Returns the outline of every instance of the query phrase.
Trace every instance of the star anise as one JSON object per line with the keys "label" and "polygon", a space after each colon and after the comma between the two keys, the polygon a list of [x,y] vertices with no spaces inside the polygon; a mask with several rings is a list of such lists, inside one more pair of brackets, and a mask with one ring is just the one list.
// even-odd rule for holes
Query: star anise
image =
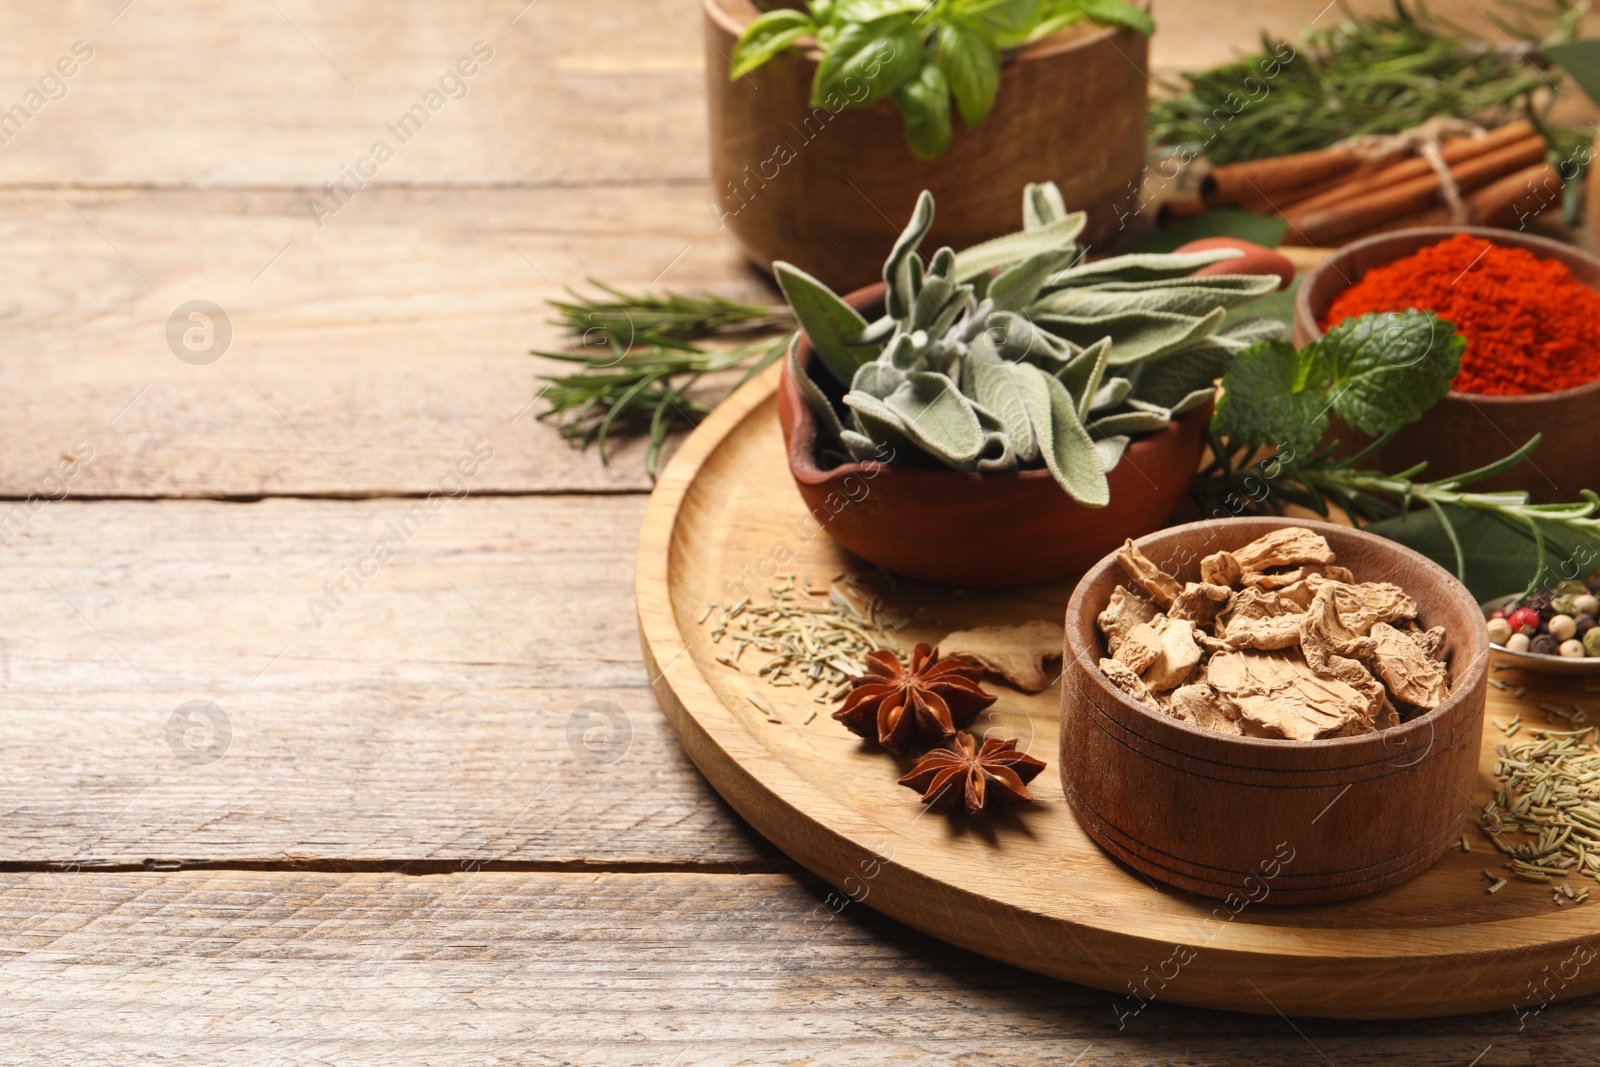
{"label": "star anise", "polygon": [[923,803],[954,813],[964,808],[967,814],[976,816],[994,808],[1028,802],[1032,799],[1024,786],[1046,768],[1044,762],[1017,751],[1015,740],[985,739],[980,750],[971,733],[958,732],[949,748],[934,749],[921,757],[911,772],[899,779],[899,783],[923,793]]}
{"label": "star anise", "polygon": [[957,659],[940,660],[936,651],[927,643],[916,644],[907,669],[903,669],[896,655],[883,649],[866,654],[869,674],[852,679],[853,688],[833,717],[859,736],[875,738],[891,752],[899,755],[918,747],[949,743],[959,730],[971,725],[979,713],[997,700],[978,686],[979,669]]}

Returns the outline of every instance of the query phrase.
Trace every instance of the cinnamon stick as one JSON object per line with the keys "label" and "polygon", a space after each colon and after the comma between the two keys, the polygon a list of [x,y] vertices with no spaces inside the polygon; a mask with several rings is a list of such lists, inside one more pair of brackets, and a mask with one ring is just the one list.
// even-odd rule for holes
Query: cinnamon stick
{"label": "cinnamon stick", "polygon": [[1242,199],[1236,206],[1243,210],[1272,214],[1277,214],[1287,211],[1291,205],[1312,197],[1332,193],[1351,185],[1356,185],[1392,166],[1387,160],[1363,163],[1355,168],[1303,188],[1273,190],[1268,193],[1255,193]]}
{"label": "cinnamon stick", "polygon": [[[1339,180],[1318,190],[1308,190],[1305,196],[1279,205],[1283,212],[1318,209],[1372,192],[1392,187],[1397,183],[1432,173],[1431,163],[1425,158],[1419,156],[1386,165],[1381,165],[1364,177],[1359,172],[1351,174],[1348,180]],[[1521,119],[1498,128],[1480,137],[1456,137],[1440,143],[1440,156],[1447,165],[1451,166],[1525,140],[1536,132],[1531,123]]]}
{"label": "cinnamon stick", "polygon": [[1330,148],[1316,151],[1222,166],[1213,169],[1202,182],[1202,197],[1208,206],[1230,206],[1279,191],[1305,187],[1353,170],[1365,161],[1351,148]]}
{"label": "cinnamon stick", "polygon": [[1548,208],[1561,204],[1563,181],[1548,163],[1541,162],[1506,176],[1474,192],[1464,200],[1471,221],[1480,225],[1497,226],[1523,225]]}
{"label": "cinnamon stick", "polygon": [[[1431,171],[1427,174],[1326,207],[1294,210],[1284,213],[1290,227],[1285,243],[1317,245],[1376,227],[1389,220],[1418,213],[1436,204],[1441,196],[1441,177]],[[1462,193],[1476,189],[1510,173],[1542,161],[1546,148],[1542,138],[1535,135],[1497,150],[1467,160],[1449,168],[1450,176]]]}

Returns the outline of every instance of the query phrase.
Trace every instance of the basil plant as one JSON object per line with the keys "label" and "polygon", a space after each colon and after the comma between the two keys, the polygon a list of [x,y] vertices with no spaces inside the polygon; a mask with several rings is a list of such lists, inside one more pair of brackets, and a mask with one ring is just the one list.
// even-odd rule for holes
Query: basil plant
{"label": "basil plant", "polygon": [[934,199],[925,191],[883,267],[887,290],[883,315],[870,323],[819,281],[785,261],[774,264],[777,277],[816,357],[802,368],[791,349],[788,368],[819,423],[818,460],[826,466],[874,458],[892,448],[895,465],[933,465],[978,473],[1047,467],[1064,492],[1084,506],[1109,503],[1107,473],[1116,467],[1132,438],[1164,429],[1175,416],[1206,404],[1234,354],[1286,332],[1276,318],[1228,317],[1228,312],[1276,289],[1276,275],[1192,275],[1201,268],[1241,255],[1232,248],[1182,254],[1130,254],[1087,263],[1076,240],[1086,221],[1082,212],[1068,214],[1055,184],[1029,184],[1023,196],[1023,230],[958,252],[942,247],[926,262],[917,251],[934,220]]}
{"label": "basil plant", "polygon": [[998,91],[1003,53],[1057,32],[1077,22],[1129,26],[1148,36],[1154,28],[1147,11],[1125,0],[812,0],[798,7],[777,7],[754,19],[737,41],[730,60],[730,78],[737,80],[801,41],[814,40],[822,56],[813,80],[810,106],[834,111],[865,107],[885,98],[892,100],[902,115],[906,143],[919,158],[930,161],[946,152],[952,136],[951,99],[968,127],[979,125],[990,111]]}

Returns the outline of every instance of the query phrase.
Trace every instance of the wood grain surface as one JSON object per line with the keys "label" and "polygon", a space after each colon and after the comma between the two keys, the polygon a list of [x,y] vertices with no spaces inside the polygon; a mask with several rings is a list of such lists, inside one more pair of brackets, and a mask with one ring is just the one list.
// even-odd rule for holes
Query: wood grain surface
{"label": "wood grain surface", "polygon": [[116,1054],[140,1062],[308,1064],[548,1065],[973,1063],[1143,1067],[1150,1064],[1375,1067],[1496,1067],[1593,1063],[1592,1011],[1562,1003],[1521,1019],[1509,1009],[1467,1018],[1364,1024],[1256,1017],[1154,1004],[1119,1024],[1109,994],[1039,978],[929,939],[809,881],[783,876],[469,873],[416,878],[387,874],[189,872],[80,875],[0,874],[0,991],[9,1011],[0,1064],[27,1064],[26,1053],[48,1049],[61,1062],[105,1062]]}
{"label": "wood grain surface", "polygon": [[[1119,1031],[1104,995],[990,963],[852,904],[836,919],[822,887],[766,870],[791,869],[721,804],[671,739],[647,689],[627,592],[644,479],[633,448],[604,468],[531,421],[540,363],[523,353],[558,341],[542,301],[589,275],[626,286],[763,294],[709,213],[701,35],[689,0],[483,0],[315,5],[305,0],[79,0],[13,8],[0,42],[0,106],[11,107],[81,40],[94,53],[0,154],[0,744],[0,878],[0,1063],[139,1061],[157,1063],[873,1063],[1358,1064],[1584,1064],[1598,1059],[1590,1003],[1554,1004],[1521,1025],[1511,1013],[1404,1025],[1316,1023],[1149,1006]],[[1329,10],[1301,0],[1227,8],[1186,0],[1158,5],[1153,73],[1223,60],[1257,31],[1291,32]],[[496,450],[455,500],[319,630],[304,604],[481,441]],[[480,39],[495,55],[320,229],[310,206]],[[163,336],[176,307],[196,298],[222,305],[236,329],[231,351],[209,367],[175,360]],[[595,699],[617,705],[632,739],[617,763],[574,759],[572,714]],[[605,705],[578,720],[577,751],[604,757],[618,733]],[[228,715],[228,750],[209,763],[204,717],[168,720],[196,699]],[[64,487],[78,502],[31,505],[58,490],[49,472],[82,442],[94,450]],[[1437,9],[1481,27],[1470,0],[1448,0]],[[124,871],[148,864],[229,867],[213,872]]]}

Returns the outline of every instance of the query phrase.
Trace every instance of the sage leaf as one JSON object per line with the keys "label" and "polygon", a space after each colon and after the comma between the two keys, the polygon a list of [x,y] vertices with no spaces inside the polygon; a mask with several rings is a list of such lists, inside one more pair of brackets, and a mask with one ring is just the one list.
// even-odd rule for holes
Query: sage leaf
{"label": "sage leaf", "polygon": [[876,357],[878,347],[869,345],[850,345],[849,340],[861,334],[868,325],[863,317],[814,277],[784,261],[776,261],[773,266],[774,273],[788,302],[822,364],[840,385],[848,385],[860,365]]}
{"label": "sage leaf", "polygon": [[1086,402],[1081,405],[1083,413],[1080,417],[1085,419],[1089,413],[1108,410],[1119,405],[1128,397],[1132,390],[1131,380],[1120,377],[1112,377],[1105,380],[1088,398]]}
{"label": "sage leaf", "polygon": [[1467,341],[1456,333],[1453,325],[1430,312],[1410,311],[1363,315],[1340,323],[1312,345],[1321,371],[1330,377],[1331,405],[1337,418],[1371,436],[1380,436],[1415,421],[1449,391]]}
{"label": "sage leaf", "polygon": [[986,118],[993,106],[1000,80],[1000,52],[990,38],[976,27],[961,21],[950,21],[940,25],[935,34],[935,48],[939,64],[954,96],[963,121],[969,127],[975,127]]}
{"label": "sage leaf", "polygon": [[1211,393],[1215,391],[1215,383],[1228,366],[1235,353],[1230,347],[1221,343],[1219,335],[1191,344],[1168,356],[1138,365],[1135,387],[1138,396],[1147,402],[1168,407],[1176,411],[1185,398],[1197,392]]}
{"label": "sage leaf", "polygon": [[950,113],[950,87],[945,74],[937,63],[929,58],[913,76],[903,81],[893,91],[892,96],[902,116],[904,138],[907,145],[918,158],[925,161],[936,159],[948,150],[952,135],[952,125]]}
{"label": "sage leaf", "polygon": [[1130,442],[1129,438],[1125,436],[1115,436],[1095,441],[1095,451],[1103,471],[1109,473],[1119,464],[1124,453]]}
{"label": "sage leaf", "polygon": [[1049,404],[1051,436],[1044,454],[1046,465],[1062,488],[1078,503],[1091,507],[1102,507],[1109,503],[1109,487],[1098,451],[1078,417],[1074,400],[1061,383],[1053,377],[1041,376],[1049,392]]}
{"label": "sage leaf", "polygon": [[986,436],[984,444],[975,466],[977,470],[985,472],[995,472],[1013,470],[1018,467],[1018,458],[1005,434],[1001,433],[991,433]]}
{"label": "sage leaf", "polygon": [[1100,389],[1109,363],[1111,343],[1109,338],[1103,338],[1079,354],[1056,376],[1078,400],[1080,419],[1087,418],[1092,401]]}
{"label": "sage leaf", "polygon": [[1209,385],[1205,387],[1197,389],[1185,395],[1172,405],[1170,409],[1173,416],[1181,415],[1201,407],[1212,400],[1216,394],[1215,385]]}
{"label": "sage leaf", "polygon": [[1144,411],[1127,411],[1101,417],[1088,423],[1086,429],[1091,437],[1098,439],[1121,435],[1152,432],[1164,429],[1171,422],[1170,415]]}
{"label": "sage leaf", "polygon": [[851,429],[843,429],[841,433],[841,441],[851,459],[859,463],[882,458],[883,449],[868,436]]}
{"label": "sage leaf", "polygon": [[1190,343],[1208,337],[1221,322],[1227,312],[1219,307],[1204,318],[1157,312],[1131,312],[1122,314],[1080,318],[1074,316],[1040,313],[1034,317],[1038,325],[1059,337],[1080,345],[1086,345],[1105,336],[1112,337],[1111,366],[1125,366],[1173,353]]}
{"label": "sage leaf", "polygon": [[[810,106],[839,110],[841,97],[852,107],[861,108],[887,96],[915,75],[924,62],[925,53],[911,16],[900,14],[864,23],[852,22],[842,24],[826,49],[813,79]],[[838,106],[829,105],[830,96]]]}
{"label": "sage leaf", "polygon": [[1322,390],[1308,384],[1315,361],[1311,353],[1302,354],[1284,342],[1266,342],[1234,357],[1223,378],[1223,389],[1212,420],[1212,432],[1234,444],[1276,448],[1289,453],[1289,459],[1309,457],[1320,442],[1327,428],[1327,403]]}
{"label": "sage leaf", "polygon": [[1114,257],[1065,270],[1052,277],[1045,287],[1046,293],[1071,286],[1098,284],[1106,282],[1137,282],[1186,278],[1202,267],[1240,257],[1244,254],[1235,249],[1218,249],[1209,251],[1175,254],[1131,254]]}
{"label": "sage leaf", "polygon": [[1041,229],[1067,216],[1068,212],[1059,189],[1053,181],[1041,183],[1029,183],[1025,188],[1023,196],[1024,230],[1029,231]]}
{"label": "sage leaf", "polygon": [[976,414],[949,377],[934,372],[913,372],[900,388],[883,402],[902,419],[905,433],[920,445],[925,451],[951,465],[974,461],[983,445],[983,433]]}
{"label": "sage leaf", "polygon": [[824,442],[841,440],[844,429],[838,414],[825,394],[800,365],[792,347],[787,356],[789,370],[803,399],[816,416]]}
{"label": "sage leaf", "polygon": [[894,366],[882,361],[874,361],[863,365],[858,369],[850,385],[851,390],[866,393],[880,399],[885,399],[904,383],[906,375]]}
{"label": "sage leaf", "polygon": [[1005,269],[989,283],[986,296],[999,311],[1021,311],[1033,303],[1045,281],[1075,254],[1072,248],[1049,249],[1033,254]]}
{"label": "sage leaf", "polygon": [[[971,366],[974,399],[995,413],[1018,461],[1027,462],[1040,458],[1039,446],[1023,397],[1023,387],[1017,379],[1025,375],[1037,379],[1038,370],[1030,366],[1000,363],[976,363]],[[1037,386],[1042,392],[1043,386],[1041,381]]]}
{"label": "sage leaf", "polygon": [[920,281],[920,276],[914,278],[912,268],[915,263],[920,271],[920,263],[916,258],[916,250],[932,226],[935,208],[932,194],[925,190],[919,196],[910,221],[896,241],[884,265],[883,276],[887,286],[886,301],[886,312],[893,320],[907,320]]}
{"label": "sage leaf", "polygon": [[904,420],[882,400],[864,393],[852,391],[845,395],[844,402],[849,409],[858,431],[880,445],[880,450],[904,458],[910,458],[925,450],[907,433]]}
{"label": "sage leaf", "polygon": [[968,281],[993,269],[1003,269],[1040,252],[1074,248],[1073,242],[1081,232],[1086,222],[1085,213],[1077,212],[1040,227],[998,237],[958,252],[956,259],[956,278],[960,281]]}
{"label": "sage leaf", "polygon": [[762,14],[748,25],[735,44],[730,60],[729,78],[736,81],[782,52],[798,40],[816,32],[817,25],[810,15],[793,9],[781,8]]}

